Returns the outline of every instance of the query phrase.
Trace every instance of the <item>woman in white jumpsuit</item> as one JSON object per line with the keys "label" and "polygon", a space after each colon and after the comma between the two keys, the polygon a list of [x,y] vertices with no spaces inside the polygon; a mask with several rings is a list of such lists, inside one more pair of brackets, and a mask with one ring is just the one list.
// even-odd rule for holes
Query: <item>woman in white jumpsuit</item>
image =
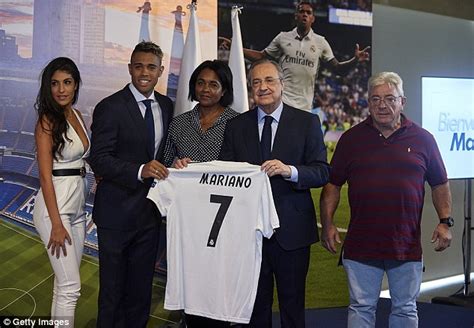
{"label": "woman in white jumpsuit", "polygon": [[85,209],[86,185],[84,161],[88,154],[90,142],[80,113],[71,106],[77,101],[81,79],[79,72],[73,61],[63,56],[51,61],[44,69],[41,76],[41,85],[35,105],[38,115],[35,134],[40,181],[40,188],[36,200],[33,215],[34,224],[46,248],[55,275],[51,313],[53,319],[69,320],[66,326],[73,327],[76,303],[80,295],[80,280],[79,269],[84,245],[86,222]]}

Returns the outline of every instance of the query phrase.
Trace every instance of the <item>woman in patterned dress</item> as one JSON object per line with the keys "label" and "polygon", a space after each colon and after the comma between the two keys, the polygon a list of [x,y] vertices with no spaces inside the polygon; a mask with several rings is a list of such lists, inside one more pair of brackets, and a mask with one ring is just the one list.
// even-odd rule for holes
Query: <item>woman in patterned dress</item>
{"label": "woman in patterned dress", "polygon": [[217,60],[207,60],[200,64],[194,71],[189,82],[189,99],[198,103],[193,109],[174,118],[170,125],[164,153],[163,163],[168,167],[184,168],[190,161],[199,162],[213,161],[218,158],[223,139],[225,127],[228,120],[239,114],[229,107],[233,100],[233,87],[231,70],[225,62]]}
{"label": "woman in patterned dress", "polygon": [[[200,64],[194,71],[189,82],[189,99],[198,103],[193,109],[174,118],[170,124],[164,154],[164,166],[181,169],[191,162],[203,162],[217,160],[224,137],[225,126],[228,120],[239,114],[229,107],[233,100],[233,87],[231,70],[225,62],[217,60],[207,60]],[[187,328],[202,327],[230,327],[230,323],[193,315],[186,314],[185,319]]]}

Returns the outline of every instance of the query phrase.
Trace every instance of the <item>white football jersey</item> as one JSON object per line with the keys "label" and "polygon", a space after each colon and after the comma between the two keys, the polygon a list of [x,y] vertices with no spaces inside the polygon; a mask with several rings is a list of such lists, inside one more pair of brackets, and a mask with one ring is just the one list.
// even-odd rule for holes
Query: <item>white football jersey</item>
{"label": "white football jersey", "polygon": [[320,64],[320,60],[327,62],[334,58],[333,52],[329,44],[323,36],[317,34],[311,29],[303,39],[299,39],[296,27],[293,30],[279,33],[265,49],[265,53],[279,62],[283,72],[284,78],[283,102],[295,108],[310,111],[313,107],[313,103],[315,84]]}
{"label": "white football jersey", "polygon": [[167,216],[167,250],[168,272],[164,308],[170,310],[184,309],[186,313],[226,321],[247,324],[250,320],[256,295],[262,256],[262,237],[271,238],[274,229],[279,228],[279,222],[268,177],[258,166],[245,163],[214,161],[190,164],[184,169],[170,169],[168,178],[154,181],[147,197],[154,201],[163,216]]}

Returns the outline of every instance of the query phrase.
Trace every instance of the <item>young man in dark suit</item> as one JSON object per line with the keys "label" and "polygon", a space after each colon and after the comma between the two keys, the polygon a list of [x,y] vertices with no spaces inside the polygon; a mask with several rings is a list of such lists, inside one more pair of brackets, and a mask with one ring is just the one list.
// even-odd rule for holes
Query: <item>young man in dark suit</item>
{"label": "young man in dark suit", "polygon": [[96,175],[101,177],[97,187],[93,213],[93,219],[97,227],[99,246],[100,276],[99,305],[97,327],[145,327],[149,317],[153,274],[158,244],[159,229],[161,222],[161,215],[151,201],[146,198],[149,189],[154,178],[161,179],[167,177],[168,171],[160,162],[166,137],[168,126],[172,118],[173,106],[169,98],[153,90],[163,71],[162,61],[163,53],[159,46],[151,42],[141,42],[135,47],[128,66],[132,81],[125,88],[104,99],[96,106],[93,116],[90,163]]}
{"label": "young man in dark suit", "polygon": [[220,156],[223,160],[247,162],[260,165],[270,178],[274,200],[280,223],[280,227],[270,240],[264,239],[262,263],[256,299],[250,324],[251,327],[272,327],[273,278],[276,280],[282,327],[304,327],[305,323],[304,309],[305,297],[305,284],[310,258],[310,245],[318,241],[315,210],[309,189],[323,186],[328,182],[329,167],[320,124],[318,116],[290,107],[282,102],[283,82],[283,74],[278,64],[267,59],[254,62],[249,72],[249,82],[252,88],[256,108],[238,116],[227,123],[224,140]]}

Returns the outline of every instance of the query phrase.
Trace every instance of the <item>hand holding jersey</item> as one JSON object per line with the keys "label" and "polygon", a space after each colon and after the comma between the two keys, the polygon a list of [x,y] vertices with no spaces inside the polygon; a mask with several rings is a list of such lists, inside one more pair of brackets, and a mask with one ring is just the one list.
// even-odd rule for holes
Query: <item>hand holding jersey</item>
{"label": "hand holding jersey", "polygon": [[256,295],[262,256],[262,237],[270,238],[279,224],[269,179],[259,166],[243,163],[213,161],[201,163],[191,163],[184,169],[169,169],[170,175],[164,180],[155,180],[147,197],[155,202],[161,213],[167,216],[167,245],[168,275],[164,308],[171,310],[184,309],[187,314],[197,315],[219,320],[246,324],[250,320]]}
{"label": "hand holding jersey", "polygon": [[283,163],[279,160],[275,159],[271,160],[269,160],[264,162],[261,167],[262,170],[267,173],[268,176],[271,177],[276,175],[280,175],[284,178],[290,178],[291,176],[291,170],[290,166]]}

